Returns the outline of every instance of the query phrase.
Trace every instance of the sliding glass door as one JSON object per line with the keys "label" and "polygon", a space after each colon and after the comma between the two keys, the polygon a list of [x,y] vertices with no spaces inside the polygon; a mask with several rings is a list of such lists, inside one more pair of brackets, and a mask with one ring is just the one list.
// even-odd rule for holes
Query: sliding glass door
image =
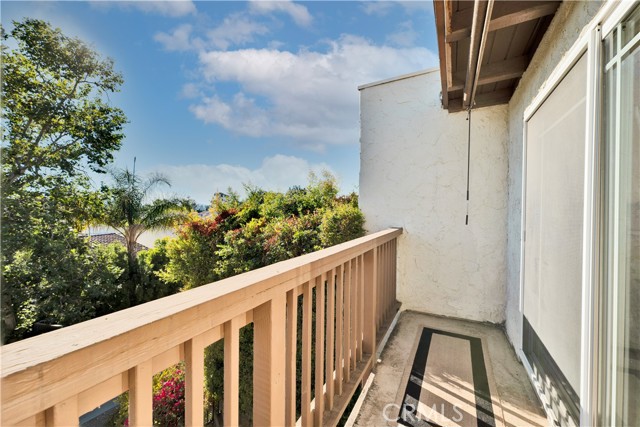
{"label": "sliding glass door", "polygon": [[602,297],[604,302],[602,315],[603,333],[601,344],[603,359],[600,385],[602,398],[600,412],[602,425],[640,426],[640,7],[638,7],[606,37],[604,46],[605,58],[605,80],[603,114],[604,143],[603,148],[603,215],[604,219]]}

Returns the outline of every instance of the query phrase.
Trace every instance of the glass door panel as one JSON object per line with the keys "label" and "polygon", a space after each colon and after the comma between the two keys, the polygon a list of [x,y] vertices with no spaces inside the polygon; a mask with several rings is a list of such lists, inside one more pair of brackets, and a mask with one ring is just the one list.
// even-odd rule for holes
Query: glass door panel
{"label": "glass door panel", "polygon": [[605,71],[604,129],[605,153],[605,192],[604,199],[605,229],[604,244],[605,264],[603,280],[604,285],[605,312],[603,318],[606,324],[604,341],[605,357],[603,372],[604,401],[601,410],[603,425],[640,426],[640,8],[636,8],[605,40],[605,49],[608,62]]}

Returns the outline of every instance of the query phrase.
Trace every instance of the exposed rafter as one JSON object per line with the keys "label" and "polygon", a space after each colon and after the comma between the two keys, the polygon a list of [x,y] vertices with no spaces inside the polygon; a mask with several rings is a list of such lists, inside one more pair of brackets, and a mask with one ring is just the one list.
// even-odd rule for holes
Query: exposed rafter
{"label": "exposed rafter", "polygon": [[[529,58],[525,56],[518,57],[498,62],[485,65],[482,67],[477,84],[477,86],[481,86],[515,78],[520,78],[526,69],[529,61]],[[466,76],[460,73],[455,75],[453,85],[449,89],[449,91],[463,90]]]}
{"label": "exposed rafter", "polygon": [[[436,25],[437,34],[444,33],[445,28],[444,0],[433,0]],[[441,93],[442,99],[442,104],[445,109],[448,108],[447,72],[445,67],[440,66],[440,73],[442,89]],[[438,47],[440,64],[446,64],[445,42],[443,38],[438,37]]]}
{"label": "exposed rafter", "polygon": [[[473,3],[461,0],[434,0],[434,8],[438,38],[441,84],[442,82],[442,103],[450,112],[507,102],[516,86],[519,79],[525,71],[531,58],[561,1],[474,0]],[[499,31],[507,28],[514,28],[507,31]]]}
{"label": "exposed rafter", "polygon": [[[493,14],[488,29],[490,32],[550,15],[554,14],[558,6],[558,1],[526,1],[497,1],[494,6]],[[470,37],[471,33],[471,25],[473,13],[473,9],[466,9],[451,15],[451,23],[445,37],[446,42],[450,43]]]}

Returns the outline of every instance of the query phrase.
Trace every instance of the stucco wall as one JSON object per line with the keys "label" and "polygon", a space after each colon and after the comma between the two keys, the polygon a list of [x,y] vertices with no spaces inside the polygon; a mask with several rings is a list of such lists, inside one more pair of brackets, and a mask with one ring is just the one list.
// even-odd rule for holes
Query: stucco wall
{"label": "stucco wall", "polygon": [[520,294],[521,240],[523,130],[524,112],[561,59],[576,41],[584,28],[591,20],[601,6],[601,2],[565,1],[561,5],[544,37],[529,66],[522,78],[509,104],[509,131],[508,154],[509,167],[508,194],[507,273],[506,304],[506,327],[508,336],[514,347],[521,348],[522,340],[522,316],[519,310]]}
{"label": "stucco wall", "polygon": [[431,71],[361,88],[361,146],[360,203],[366,217],[366,227],[371,232],[392,226],[405,228],[398,247],[398,298],[406,309],[413,309],[439,315],[494,322],[504,322],[506,277],[507,173],[507,105],[476,110],[472,113],[471,200],[469,210],[469,225],[465,226],[467,161],[467,128],[466,112],[451,114],[441,108],[439,97],[440,87],[439,71]]}

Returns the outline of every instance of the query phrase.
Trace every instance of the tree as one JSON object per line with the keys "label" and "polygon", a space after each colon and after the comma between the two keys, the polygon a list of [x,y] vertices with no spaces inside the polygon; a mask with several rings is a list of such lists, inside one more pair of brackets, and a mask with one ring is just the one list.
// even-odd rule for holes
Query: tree
{"label": "tree", "polygon": [[[23,22],[14,22],[14,28],[10,33],[19,48],[9,52],[5,42],[2,47],[2,83],[3,139],[9,143],[3,151],[3,176],[5,185],[35,184],[45,176],[55,174],[72,176],[84,171],[84,165],[97,172],[104,172],[106,167],[113,159],[113,152],[119,148],[123,135],[121,131],[126,119],[122,111],[103,102],[103,96],[118,91],[123,81],[122,76],[113,70],[113,61],[109,59],[104,60],[81,40],[65,36],[60,30],[51,28],[49,24],[41,20],[27,19]],[[3,40],[8,40],[8,35],[3,33]]]}
{"label": "tree", "polygon": [[114,182],[113,186],[107,190],[107,195],[102,213],[98,221],[110,226],[123,236],[128,254],[129,270],[132,275],[129,286],[129,303],[134,306],[138,299],[135,292],[138,271],[136,246],[138,238],[144,231],[172,227],[177,221],[185,219],[188,212],[193,206],[193,202],[189,200],[175,197],[167,198],[159,198],[149,201],[151,195],[155,189],[161,185],[171,186],[168,178],[160,174],[153,174],[143,178],[126,168],[112,170]]}
{"label": "tree", "polygon": [[[65,36],[61,31],[40,20],[27,19],[22,22],[13,22],[14,27],[8,34],[2,29],[1,71],[2,89],[2,195],[2,321],[3,341],[17,327],[27,325],[39,313],[31,309],[38,301],[37,297],[47,294],[62,301],[77,297],[77,287],[70,285],[63,270],[71,264],[81,266],[87,249],[86,242],[78,237],[78,231],[95,215],[100,199],[92,189],[87,174],[88,170],[102,173],[121,144],[123,124],[127,121],[123,112],[103,101],[107,94],[118,91],[123,77],[113,69],[113,61],[102,58],[82,41]],[[17,273],[28,259],[34,259],[42,268],[30,268],[28,281]],[[12,38],[17,47],[10,50],[6,41]],[[60,261],[72,256],[69,265]]]}

